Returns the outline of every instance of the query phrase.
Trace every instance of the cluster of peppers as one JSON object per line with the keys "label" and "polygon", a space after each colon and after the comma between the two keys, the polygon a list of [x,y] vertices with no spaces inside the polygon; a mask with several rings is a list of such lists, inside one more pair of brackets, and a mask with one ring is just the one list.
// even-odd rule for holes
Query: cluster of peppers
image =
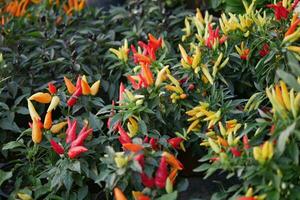
{"label": "cluster of peppers", "polygon": [[[32,129],[32,139],[34,143],[40,143],[42,140],[43,130],[49,130],[53,134],[58,134],[63,130],[66,125],[68,125],[66,132],[66,144],[70,144],[68,152],[68,156],[72,159],[76,157],[82,153],[87,151],[88,149],[82,145],[83,143],[89,135],[93,132],[93,128],[88,128],[88,123],[85,124],[78,135],[76,135],[77,122],[76,118],[73,122],[69,118],[53,125],[52,114],[53,110],[57,108],[60,103],[60,99],[57,93],[57,87],[52,83],[48,83],[48,92],[38,92],[29,97],[27,101],[28,103],[28,108],[32,121],[29,125]],[[71,96],[70,97],[67,102],[68,107],[70,108],[74,106],[80,96],[85,95],[90,95],[94,96],[98,93],[100,86],[100,80],[96,81],[90,88],[85,75],[83,76],[78,76],[76,86],[72,84],[71,80],[66,77],[64,77],[65,84],[68,91]],[[45,104],[49,104],[43,123],[41,120],[41,118],[37,112],[32,102],[33,101]],[[51,139],[50,142],[53,149],[57,154],[62,155],[65,151],[62,145],[58,143],[53,139]]]}

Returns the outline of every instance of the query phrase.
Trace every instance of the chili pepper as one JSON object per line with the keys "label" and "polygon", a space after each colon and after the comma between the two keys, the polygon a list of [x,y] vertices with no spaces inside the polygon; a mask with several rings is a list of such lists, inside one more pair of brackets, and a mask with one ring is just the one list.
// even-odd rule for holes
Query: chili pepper
{"label": "chili pepper", "polygon": [[82,77],[79,75],[76,82],[76,86],[77,90],[79,88],[81,88],[81,83]]}
{"label": "chili pepper", "polygon": [[254,197],[240,197],[236,200],[256,200],[256,198]]}
{"label": "chili pepper", "polygon": [[52,126],[50,130],[53,134],[56,134],[60,132],[67,124],[67,123],[68,122],[65,121],[61,122]]}
{"label": "chili pepper", "polygon": [[173,148],[178,149],[180,149],[180,144],[183,140],[184,141],[181,137],[174,137],[176,138],[172,138],[168,140],[168,144],[170,144]]}
{"label": "chili pepper", "polygon": [[149,142],[153,150],[157,150],[158,148],[157,139],[153,138],[151,138]]}
{"label": "chili pepper", "polygon": [[126,131],[123,129],[121,125],[118,126],[119,135],[120,133],[119,140],[122,145],[126,143],[132,143],[132,142]]}
{"label": "chili pepper", "polygon": [[127,200],[127,199],[121,190],[117,187],[115,187],[114,190],[114,194],[115,200]]}
{"label": "chili pepper", "polygon": [[164,156],[162,156],[161,159],[159,166],[156,172],[155,179],[155,184],[158,188],[162,189],[165,188],[166,180],[168,176],[167,166],[166,157]]}
{"label": "chili pepper", "polygon": [[149,142],[149,138],[150,137],[146,136],[143,141],[144,143],[148,143]]}
{"label": "chili pepper", "polygon": [[58,96],[53,96],[50,104],[47,110],[47,112],[51,112],[52,110],[56,109],[56,108],[60,102],[60,100]]}
{"label": "chili pepper", "polygon": [[88,84],[86,80],[82,78],[81,81],[82,94],[85,95],[89,95],[91,92],[90,86]]}
{"label": "chili pepper", "polygon": [[64,154],[64,148],[54,140],[52,139],[51,138],[50,143],[51,145],[53,150],[58,154],[60,154],[58,155]]}
{"label": "chili pepper", "polygon": [[249,140],[247,135],[244,135],[243,138],[244,149],[247,149],[245,150],[250,149],[250,147]]}
{"label": "chili pepper", "polygon": [[142,192],[132,191],[132,194],[134,198],[134,200],[151,200],[149,196],[144,195]]}
{"label": "chili pepper", "polygon": [[80,155],[80,154],[85,152],[89,150],[85,147],[83,146],[76,146],[71,148],[70,148],[68,152],[68,155],[70,159],[72,159]]}
{"label": "chili pepper", "polygon": [[100,86],[100,80],[97,81],[92,85],[90,89],[91,91],[91,95],[94,96],[98,93]]}
{"label": "chili pepper", "polygon": [[64,77],[65,84],[69,93],[72,94],[78,89],[72,84],[71,80],[70,80],[66,77]]}
{"label": "chili pepper", "polygon": [[189,91],[194,90],[195,86],[194,84],[189,84],[188,89]]}
{"label": "chili pepper", "polygon": [[76,132],[77,122],[76,118],[73,122],[73,124],[69,118],[68,119],[68,130],[66,132],[67,137],[66,139],[66,143],[70,143],[73,142],[76,138]]}
{"label": "chili pepper", "polygon": [[38,123],[38,119],[33,118],[35,119],[33,119],[32,130],[32,141],[35,143],[40,143],[42,139],[42,132],[41,128],[40,128]]}
{"label": "chili pepper", "polygon": [[135,155],[134,160],[135,160],[140,164],[143,169],[145,164],[144,158],[144,154],[140,154],[136,156]]}
{"label": "chili pepper", "polygon": [[125,87],[123,83],[121,81],[119,89],[119,105],[121,101],[122,103],[123,99],[123,94],[125,90]]}
{"label": "chili pepper", "polygon": [[76,103],[78,98],[81,96],[82,92],[82,88],[80,86],[73,94],[67,102],[68,106],[71,107]]}
{"label": "chili pepper", "polygon": [[220,145],[224,147],[228,147],[229,146],[227,141],[221,137],[219,135],[218,137],[218,141]]}
{"label": "chili pepper", "polygon": [[125,143],[123,144],[122,144],[124,149],[135,153],[141,151],[143,148],[143,146],[138,144],[129,143]]}
{"label": "chili pepper", "polygon": [[54,94],[58,91],[57,90],[54,84],[52,83],[48,83],[48,88],[49,92],[53,95]]}
{"label": "chili pepper", "polygon": [[178,169],[174,168],[173,167],[168,177],[172,183],[173,185],[175,183],[175,179],[176,179],[178,173]]}
{"label": "chili pepper", "polygon": [[41,119],[39,115],[36,111],[32,103],[28,98],[27,100],[29,113],[33,122],[34,119]]}
{"label": "chili pepper", "polygon": [[236,157],[240,157],[241,156],[241,152],[236,148],[238,147],[231,147],[230,149],[232,154]]}
{"label": "chili pepper", "polygon": [[175,156],[165,151],[162,155],[166,158],[166,162],[174,168],[179,169],[177,170],[182,170],[183,168],[183,167],[182,163],[178,160],[177,160]]}
{"label": "chili pepper", "polygon": [[47,104],[45,103],[50,103],[50,102],[52,98],[50,94],[49,93],[45,93],[39,92],[34,94],[28,99],[31,100],[38,101],[36,102]]}
{"label": "chili pepper", "polygon": [[142,183],[145,187],[152,188],[154,186],[155,182],[153,178],[149,178],[145,172],[141,173],[140,175],[142,182]]}
{"label": "chili pepper", "polygon": [[87,130],[85,130],[87,128],[85,127],[84,126],[82,130],[84,130],[84,131],[81,131],[77,137],[76,140],[74,140],[71,144],[71,148],[74,147],[83,145],[84,140],[93,132],[93,129],[92,128]]}
{"label": "chili pepper", "polygon": [[50,111],[51,112],[47,112],[44,120],[44,128],[46,129],[50,129],[52,125],[52,112]]}

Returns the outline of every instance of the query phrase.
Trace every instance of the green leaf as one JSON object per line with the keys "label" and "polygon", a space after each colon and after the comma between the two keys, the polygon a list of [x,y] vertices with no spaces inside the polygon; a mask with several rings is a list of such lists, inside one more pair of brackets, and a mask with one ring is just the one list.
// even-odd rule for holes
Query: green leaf
{"label": "green leaf", "polygon": [[279,139],[278,137],[277,149],[280,155],[281,154],[284,152],[286,145],[286,143],[289,137],[294,130],[296,125],[295,121],[293,124],[288,127],[281,133],[280,134]]}
{"label": "green leaf", "polygon": [[211,167],[211,165],[207,163],[205,163],[201,165],[193,170],[195,172],[200,172],[205,171]]}
{"label": "green leaf", "polygon": [[12,141],[8,143],[3,146],[2,150],[8,150],[13,149],[19,147],[25,147],[25,145],[24,144],[17,141]]}
{"label": "green leaf", "polygon": [[88,188],[89,187],[85,186],[81,188],[80,188],[78,192],[77,199],[80,200],[86,199],[88,192]]}
{"label": "green leaf", "polygon": [[7,172],[4,171],[0,169],[0,186],[1,186],[3,182],[11,178],[12,176],[12,172],[11,171]]}
{"label": "green leaf", "polygon": [[278,69],[277,71],[277,75],[285,82],[291,87],[295,89],[296,91],[300,92],[300,85],[297,81],[295,77],[288,73],[282,70]]}
{"label": "green leaf", "polygon": [[175,191],[175,192],[163,195],[159,198],[156,200],[176,200],[178,195],[177,191]]}
{"label": "green leaf", "polygon": [[288,64],[291,70],[295,75],[296,76],[300,76],[300,66],[298,61],[292,53],[288,52],[287,53]]}

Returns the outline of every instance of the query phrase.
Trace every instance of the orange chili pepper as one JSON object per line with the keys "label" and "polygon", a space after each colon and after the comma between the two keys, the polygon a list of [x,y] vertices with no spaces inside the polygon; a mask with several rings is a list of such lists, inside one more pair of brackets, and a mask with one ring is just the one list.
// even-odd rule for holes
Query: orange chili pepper
{"label": "orange chili pepper", "polygon": [[52,125],[52,111],[48,112],[47,113],[44,120],[44,128],[46,129],[50,129]]}
{"label": "orange chili pepper", "polygon": [[114,196],[116,200],[127,200],[127,199],[121,190],[117,187],[115,187],[114,190]]}
{"label": "orange chili pepper", "polygon": [[40,92],[33,94],[29,99],[29,100],[33,100],[38,102],[41,103],[46,103],[44,104],[50,103],[52,98],[50,94],[49,93],[45,93]]}
{"label": "orange chili pepper", "polygon": [[32,139],[34,143],[40,143],[42,139],[42,131],[39,125],[38,119],[34,118],[33,120],[32,129]]}
{"label": "orange chili pepper", "polygon": [[167,152],[163,152],[163,154],[162,155],[166,157],[166,159],[167,163],[173,167],[174,168],[179,169],[177,170],[182,170],[183,168],[183,166],[181,162],[177,160],[175,156]]}
{"label": "orange chili pepper", "polygon": [[143,146],[138,144],[129,143],[125,143],[124,145],[123,143],[123,148],[126,150],[131,151],[135,153],[143,149]]}
{"label": "orange chili pepper", "polygon": [[91,93],[91,89],[87,82],[86,81],[82,79],[81,81],[82,93],[84,95],[89,95]]}
{"label": "orange chili pepper", "polygon": [[64,77],[65,84],[69,93],[72,94],[76,91],[76,87],[72,84],[71,80],[66,77]]}

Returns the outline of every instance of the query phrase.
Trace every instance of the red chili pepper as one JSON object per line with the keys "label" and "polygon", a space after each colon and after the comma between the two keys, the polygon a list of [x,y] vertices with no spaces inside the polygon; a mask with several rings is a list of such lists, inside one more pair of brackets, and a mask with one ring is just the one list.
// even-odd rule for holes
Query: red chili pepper
{"label": "red chili pepper", "polygon": [[159,166],[156,172],[155,179],[155,184],[158,188],[162,189],[165,188],[166,180],[168,176],[167,165],[166,158],[163,156],[162,156]]}
{"label": "red chili pepper", "polygon": [[76,84],[76,88],[79,89],[77,88],[82,88],[81,85],[81,78],[82,80],[81,76],[78,76]]}
{"label": "red chili pepper", "polygon": [[179,137],[174,137],[176,138],[172,138],[168,140],[168,142],[172,147],[176,149],[180,149],[180,143],[185,140],[183,140],[183,139]]}
{"label": "red chili pepper", "polygon": [[51,138],[50,143],[52,148],[56,153],[60,155],[60,154],[64,154],[64,148],[54,140],[52,139]]}
{"label": "red chili pepper", "polygon": [[77,120],[74,120],[73,123],[71,122],[69,118],[68,119],[68,130],[66,132],[67,134],[66,143],[70,143],[74,141],[76,138],[76,134]]}
{"label": "red chili pepper", "polygon": [[119,125],[118,128],[119,134],[120,132],[119,140],[121,144],[130,143],[132,143],[131,139],[128,135],[126,131],[123,129],[121,125]]}
{"label": "red chili pepper", "polygon": [[54,94],[58,91],[57,90],[54,84],[52,83],[48,83],[48,88],[49,92],[53,95]]}
{"label": "red chili pepper", "polygon": [[254,197],[240,197],[236,200],[256,200],[256,198]]}
{"label": "red chili pepper", "polygon": [[83,146],[75,146],[77,147],[73,147],[69,149],[68,154],[69,158],[72,159],[80,155],[80,154],[85,152],[89,150],[85,147]]}
{"label": "red chili pepper", "polygon": [[149,142],[149,138],[150,137],[146,136],[143,141],[144,143],[148,143]]}
{"label": "red chili pepper", "polygon": [[154,138],[151,138],[149,142],[153,150],[157,150],[158,148],[157,140],[158,142],[158,140]]}
{"label": "red chili pepper", "polygon": [[189,91],[194,90],[195,86],[194,84],[189,84],[188,89]]}
{"label": "red chili pepper", "polygon": [[140,154],[136,156],[135,155],[134,160],[136,160],[141,166],[143,170],[145,164],[144,159],[144,154]]}
{"label": "red chili pepper", "polygon": [[121,101],[122,103],[123,98],[123,94],[125,90],[125,87],[123,83],[121,81],[119,89],[119,105]]}
{"label": "red chili pepper", "polygon": [[85,127],[83,127],[81,131],[77,137],[71,144],[71,148],[74,147],[78,146],[82,146],[84,141],[85,141],[85,140],[89,135],[90,134],[94,131],[93,130],[92,128],[87,130],[86,131],[87,127],[86,125]]}
{"label": "red chili pepper", "polygon": [[153,178],[149,178],[145,172],[144,172],[140,174],[142,182],[142,183],[145,187],[152,188],[154,185],[154,180]]}
{"label": "red chili pepper", "polygon": [[241,156],[241,152],[236,148],[238,147],[231,147],[231,149],[230,149],[232,153],[235,157],[240,157]]}
{"label": "red chili pepper", "polygon": [[244,135],[243,138],[244,149],[247,149],[245,150],[250,149],[250,147],[249,140],[247,135]]}
{"label": "red chili pepper", "polygon": [[78,98],[82,95],[82,88],[80,87],[78,88],[77,89],[70,98],[67,102],[67,104],[70,108],[71,107],[76,103]]}

